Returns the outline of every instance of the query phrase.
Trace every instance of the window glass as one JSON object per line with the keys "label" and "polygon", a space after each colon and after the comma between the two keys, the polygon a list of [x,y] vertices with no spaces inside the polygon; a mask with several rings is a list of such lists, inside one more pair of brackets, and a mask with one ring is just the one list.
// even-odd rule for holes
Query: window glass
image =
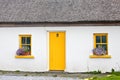
{"label": "window glass", "polygon": [[25,44],[25,37],[22,37],[22,44]]}
{"label": "window glass", "polygon": [[107,52],[107,44],[102,44],[102,48],[106,50]]}
{"label": "window glass", "polygon": [[102,36],[102,43],[106,43],[106,36]]}
{"label": "window glass", "polygon": [[30,37],[27,37],[27,44],[30,44]]}
{"label": "window glass", "polygon": [[100,36],[96,36],[96,43],[100,43]]}

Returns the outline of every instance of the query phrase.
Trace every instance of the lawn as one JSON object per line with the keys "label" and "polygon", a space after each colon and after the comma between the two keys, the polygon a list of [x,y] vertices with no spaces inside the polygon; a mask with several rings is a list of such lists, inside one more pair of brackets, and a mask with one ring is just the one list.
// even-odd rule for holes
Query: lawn
{"label": "lawn", "polygon": [[120,80],[120,76],[112,75],[111,76],[101,77],[94,77],[91,79],[89,80]]}
{"label": "lawn", "polygon": [[88,80],[120,80],[120,72],[113,72],[115,73],[111,73],[110,75],[103,77],[94,77],[91,79]]}

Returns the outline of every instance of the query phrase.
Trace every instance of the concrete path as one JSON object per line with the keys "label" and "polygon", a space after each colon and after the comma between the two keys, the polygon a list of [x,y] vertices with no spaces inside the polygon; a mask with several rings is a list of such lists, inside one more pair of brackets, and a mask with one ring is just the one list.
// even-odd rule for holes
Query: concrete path
{"label": "concrete path", "polygon": [[4,75],[0,75],[0,80],[82,80],[84,79],[75,78],[61,77],[56,77],[42,76],[9,76],[5,75],[4,77]]}
{"label": "concrete path", "polygon": [[86,78],[90,78],[95,76],[100,77],[101,76],[105,76],[109,74],[106,73],[98,74],[94,74],[80,73],[74,73],[60,72],[28,72],[14,71],[0,71],[0,80],[85,80]]}

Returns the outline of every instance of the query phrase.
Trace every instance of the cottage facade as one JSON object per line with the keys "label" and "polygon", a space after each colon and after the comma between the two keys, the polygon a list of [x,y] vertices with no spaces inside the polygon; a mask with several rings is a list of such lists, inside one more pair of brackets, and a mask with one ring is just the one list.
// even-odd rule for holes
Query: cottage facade
{"label": "cottage facade", "polygon": [[[7,0],[0,0],[0,15],[0,38],[1,36],[0,43],[0,61],[1,67],[0,65],[0,70],[14,71],[18,70],[23,71],[38,72],[55,71],[76,72],[80,72],[97,71],[99,70],[103,72],[110,72],[112,68],[119,72],[119,55],[120,57],[119,50],[119,46],[120,36],[119,38],[120,31],[119,22],[120,18],[119,13],[119,7],[120,9],[119,1],[107,1],[91,0],[93,1],[87,0],[34,0],[11,0],[13,1]],[[98,49],[94,54],[93,49],[97,49],[99,45],[104,51],[104,54]]]}

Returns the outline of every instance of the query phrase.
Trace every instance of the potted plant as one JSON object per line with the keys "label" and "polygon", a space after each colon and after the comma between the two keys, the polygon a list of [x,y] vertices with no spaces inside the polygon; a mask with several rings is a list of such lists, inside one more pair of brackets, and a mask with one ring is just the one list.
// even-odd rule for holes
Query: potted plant
{"label": "potted plant", "polygon": [[30,52],[28,48],[24,48],[24,55],[30,55]]}
{"label": "potted plant", "polygon": [[106,55],[106,50],[100,46],[98,46],[98,47],[93,49],[93,54],[96,55]]}
{"label": "potted plant", "polygon": [[28,48],[20,48],[16,51],[16,55],[21,56],[19,55],[24,55],[22,56],[26,55],[30,55],[30,52]]}
{"label": "potted plant", "polygon": [[16,55],[24,55],[24,49],[23,48],[19,48],[16,52]]}

